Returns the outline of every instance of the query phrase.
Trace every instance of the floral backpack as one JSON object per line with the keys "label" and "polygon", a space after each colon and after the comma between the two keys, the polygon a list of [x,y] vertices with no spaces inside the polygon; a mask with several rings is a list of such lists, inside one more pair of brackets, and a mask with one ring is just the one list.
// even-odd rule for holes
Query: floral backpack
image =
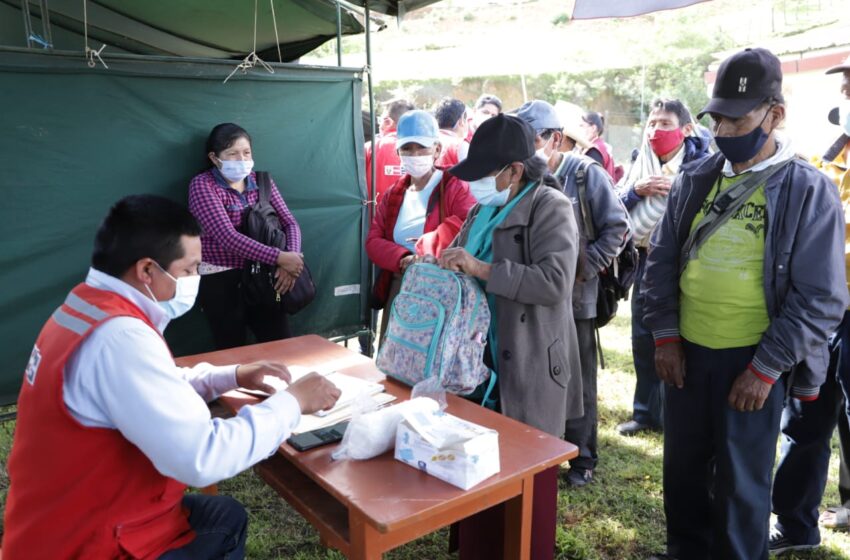
{"label": "floral backpack", "polygon": [[495,377],[482,361],[490,322],[490,312],[485,293],[476,280],[464,274],[449,271],[432,264],[416,263],[408,268],[403,278],[401,288],[390,309],[384,311],[390,313],[388,328],[377,357],[377,367],[384,373],[412,386],[427,379],[439,378],[439,386],[452,393],[466,396],[490,378],[492,387]]}

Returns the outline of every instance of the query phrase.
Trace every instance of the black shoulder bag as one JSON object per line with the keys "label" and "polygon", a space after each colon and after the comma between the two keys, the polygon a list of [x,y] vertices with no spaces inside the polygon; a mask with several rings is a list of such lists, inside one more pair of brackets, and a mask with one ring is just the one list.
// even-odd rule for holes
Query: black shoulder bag
{"label": "black shoulder bag", "polygon": [[[287,314],[295,314],[313,301],[317,292],[309,269],[305,261],[303,270],[290,291],[280,295],[274,289],[276,266],[253,260],[246,260],[243,270],[242,285],[243,300],[249,305],[280,306]],[[271,183],[267,172],[256,172],[259,191],[259,201],[248,208],[243,216],[242,233],[255,240],[266,245],[286,251],[286,236],[280,226],[279,218],[270,202]]]}

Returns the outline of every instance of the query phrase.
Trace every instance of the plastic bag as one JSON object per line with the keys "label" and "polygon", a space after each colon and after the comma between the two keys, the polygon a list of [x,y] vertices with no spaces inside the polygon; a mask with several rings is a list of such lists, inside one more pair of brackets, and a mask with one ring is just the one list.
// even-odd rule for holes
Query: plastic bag
{"label": "plastic bag", "polygon": [[424,398],[428,398],[438,403],[440,411],[444,411],[447,406],[447,402],[446,391],[440,379],[436,377],[429,377],[415,384],[411,391],[411,399]]}
{"label": "plastic bag", "polygon": [[419,410],[430,412],[439,410],[440,406],[437,402],[429,398],[415,398],[393,406],[378,408],[378,403],[370,396],[364,395],[352,404],[353,410],[353,415],[339,446],[331,455],[334,460],[349,458],[357,460],[363,460],[375,457],[393,449],[398,425],[403,419],[404,412],[412,410]]}

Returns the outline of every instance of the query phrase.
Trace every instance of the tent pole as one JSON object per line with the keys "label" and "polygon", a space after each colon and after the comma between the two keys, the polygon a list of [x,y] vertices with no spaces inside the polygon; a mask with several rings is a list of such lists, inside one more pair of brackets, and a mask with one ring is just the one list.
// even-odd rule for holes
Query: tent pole
{"label": "tent pole", "polygon": [[[376,182],[375,119],[375,105],[372,74],[371,37],[371,21],[370,0],[365,0],[365,19],[367,82],[369,100],[370,140],[372,148],[372,156],[370,160],[370,181],[369,188],[368,218],[370,226],[371,224],[376,202]],[[367,312],[369,316],[370,333],[369,338],[369,354],[371,357],[377,325],[377,314],[372,312],[367,305]],[[366,288],[367,293],[371,293],[371,286],[373,281],[374,267],[369,266],[369,284]]]}
{"label": "tent pole", "polygon": [[336,12],[337,34],[336,40],[337,56],[338,66],[341,67],[342,65],[342,47],[341,43],[342,35],[341,12],[341,6],[339,2],[336,2]]}

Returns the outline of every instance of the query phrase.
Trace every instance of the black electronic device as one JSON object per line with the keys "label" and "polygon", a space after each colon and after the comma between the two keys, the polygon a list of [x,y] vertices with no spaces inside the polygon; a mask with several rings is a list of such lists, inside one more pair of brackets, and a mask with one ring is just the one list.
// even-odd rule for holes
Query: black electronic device
{"label": "black electronic device", "polygon": [[287,443],[299,451],[304,451],[327,444],[337,442],[342,439],[349,422],[344,421],[334,425],[294,435],[287,440]]}

